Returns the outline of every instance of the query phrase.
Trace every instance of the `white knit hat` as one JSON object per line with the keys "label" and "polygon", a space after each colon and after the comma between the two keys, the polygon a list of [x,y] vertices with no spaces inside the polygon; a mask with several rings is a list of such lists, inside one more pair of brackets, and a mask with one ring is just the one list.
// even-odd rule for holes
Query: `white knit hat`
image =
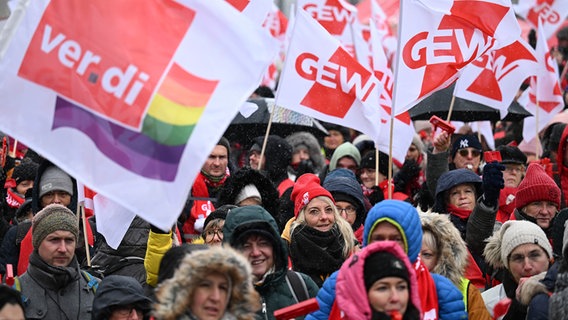
{"label": "white knit hat", "polygon": [[248,184],[240,191],[235,200],[235,204],[238,204],[244,200],[250,198],[256,198],[260,201],[262,201],[262,198],[259,191],[255,185],[253,184]]}
{"label": "white knit hat", "polygon": [[549,258],[552,258],[552,248],[548,239],[545,233],[537,224],[527,221],[520,220],[516,221],[514,220],[505,222],[500,230],[501,238],[501,259],[504,266],[508,268],[508,258],[512,251],[517,247],[524,244],[537,244],[545,250]]}

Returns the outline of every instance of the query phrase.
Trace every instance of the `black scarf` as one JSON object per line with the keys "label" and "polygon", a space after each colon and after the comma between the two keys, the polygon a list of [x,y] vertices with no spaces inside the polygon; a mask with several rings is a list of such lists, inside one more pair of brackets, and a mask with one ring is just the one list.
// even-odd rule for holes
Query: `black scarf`
{"label": "black scarf", "polygon": [[28,269],[27,271],[31,278],[35,281],[48,289],[56,291],[66,286],[70,283],[79,279],[78,264],[76,257],[74,257],[68,267],[58,267],[52,266],[43,261],[35,249],[30,256],[29,263],[33,267]]}
{"label": "black scarf", "polygon": [[344,244],[343,238],[336,224],[331,230],[325,232],[319,231],[306,225],[302,225],[295,228],[291,237],[290,250],[290,254],[294,270],[309,275],[320,288],[323,284],[323,281],[332,273],[339,269],[345,260],[343,253]]}

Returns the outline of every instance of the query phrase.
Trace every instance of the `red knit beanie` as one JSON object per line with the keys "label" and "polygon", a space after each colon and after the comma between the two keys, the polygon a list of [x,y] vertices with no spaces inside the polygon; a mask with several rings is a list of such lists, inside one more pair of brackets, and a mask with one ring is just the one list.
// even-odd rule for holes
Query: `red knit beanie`
{"label": "red knit beanie", "polygon": [[320,196],[325,196],[329,198],[333,201],[334,200],[330,192],[323,188],[320,184],[320,179],[315,174],[307,173],[302,175],[297,179],[295,183],[292,191],[291,198],[295,205],[294,208],[294,213],[295,217],[297,217],[302,208],[308,204],[313,198]]}
{"label": "red knit beanie", "polygon": [[560,201],[561,197],[559,188],[551,177],[547,175],[543,167],[537,163],[531,163],[526,171],[526,175],[519,185],[516,195],[516,208],[520,210],[527,205],[536,201],[549,201],[554,203],[560,208]]}

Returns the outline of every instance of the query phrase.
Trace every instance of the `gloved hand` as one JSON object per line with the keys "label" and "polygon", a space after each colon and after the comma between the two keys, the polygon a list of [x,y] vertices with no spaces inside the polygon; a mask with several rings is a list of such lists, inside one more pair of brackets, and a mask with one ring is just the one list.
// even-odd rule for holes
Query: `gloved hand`
{"label": "gloved hand", "polygon": [[394,179],[395,191],[404,192],[407,184],[419,175],[421,168],[415,160],[410,159],[405,161],[400,171],[395,175]]}
{"label": "gloved hand", "polygon": [[297,172],[296,176],[298,177],[304,174],[305,173],[315,173],[315,169],[312,161],[308,159],[306,160],[302,160],[298,165],[296,172]]}
{"label": "gloved hand", "polygon": [[372,206],[381,201],[384,200],[384,194],[382,189],[378,186],[373,186],[372,188],[373,192],[368,196],[368,199]]}
{"label": "gloved hand", "polygon": [[482,200],[484,204],[490,207],[493,207],[497,205],[499,200],[500,190],[504,188],[503,170],[505,170],[505,166],[501,164],[496,162],[492,162],[485,165],[483,169],[482,183],[483,189],[483,195]]}

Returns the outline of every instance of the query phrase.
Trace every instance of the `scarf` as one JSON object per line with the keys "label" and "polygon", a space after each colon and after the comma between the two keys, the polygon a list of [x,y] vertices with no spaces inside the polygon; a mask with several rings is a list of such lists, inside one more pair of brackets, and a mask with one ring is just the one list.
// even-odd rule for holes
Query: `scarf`
{"label": "scarf", "polygon": [[58,267],[52,266],[43,261],[35,249],[30,256],[29,263],[34,268],[28,268],[27,272],[33,280],[50,290],[57,291],[66,286],[70,283],[79,280],[79,269],[76,257],[73,257],[68,267]]}
{"label": "scarf", "polygon": [[8,190],[7,188],[6,202],[10,208],[19,208],[23,203],[25,199],[20,194],[16,192],[11,188],[9,188]]}
{"label": "scarf", "polygon": [[293,270],[307,274],[321,287],[325,279],[332,273],[339,269],[346,258],[343,255],[343,238],[336,224],[331,230],[324,232],[315,229],[306,225],[301,225],[294,229],[291,237],[290,248],[290,255],[292,262]]}
{"label": "scarf", "polygon": [[448,212],[452,215],[459,217],[460,219],[464,219],[464,220],[468,219],[472,212],[472,210],[463,209],[451,204],[448,204],[447,207],[447,212]]}
{"label": "scarf", "polygon": [[204,180],[207,185],[208,186],[216,189],[222,187],[229,175],[228,169],[224,175],[216,177],[208,174],[202,170],[201,173],[203,176]]}
{"label": "scarf", "polygon": [[439,310],[437,292],[435,283],[430,273],[426,267],[419,258],[414,264],[417,278],[418,287],[421,304],[421,312],[425,315],[424,318],[427,319],[439,319]]}

